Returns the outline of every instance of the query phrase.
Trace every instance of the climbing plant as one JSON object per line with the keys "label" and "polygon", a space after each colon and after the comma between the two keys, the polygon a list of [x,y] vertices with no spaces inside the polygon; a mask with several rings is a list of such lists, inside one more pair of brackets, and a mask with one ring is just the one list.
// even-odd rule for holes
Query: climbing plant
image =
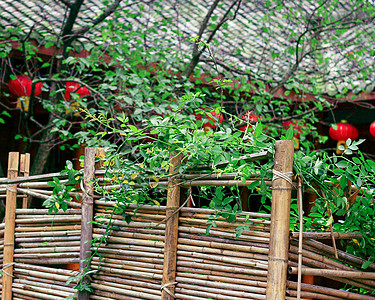
{"label": "climbing plant", "polygon": [[[273,156],[275,139],[265,133],[264,125],[260,122],[254,124],[248,123],[248,129],[245,133],[234,127],[236,117],[217,106],[216,111],[225,115],[234,122],[220,124],[211,114],[207,114],[208,108],[203,106],[203,94],[190,94],[182,97],[172,104],[167,113],[151,117],[142,129],[133,126],[125,115],[119,119],[121,125],[117,128],[112,126],[113,121],[104,115],[95,115],[86,110],[87,117],[90,121],[99,124],[108,130],[97,133],[98,138],[104,137],[108,134],[118,134],[124,138],[123,143],[106,149],[107,154],[103,160],[106,167],[105,188],[101,185],[96,185],[96,194],[106,201],[116,201],[112,213],[121,214],[127,221],[131,222],[132,215],[125,211],[128,203],[159,205],[164,204],[167,194],[167,185],[171,163],[171,155],[182,155],[183,159],[178,169],[180,182],[189,182],[183,175],[190,173],[197,174],[197,179],[202,179],[209,174],[219,177],[227,173],[235,174],[235,179],[239,182],[251,179],[255,181],[248,187],[251,193],[259,195],[261,204],[260,211],[266,213],[270,212],[271,190],[267,183],[272,179]],[[304,216],[304,231],[326,231],[332,229],[338,232],[360,232],[363,238],[359,241],[353,240],[346,249],[351,252],[366,259],[363,269],[375,260],[374,241],[375,224],[374,213],[375,162],[364,157],[359,149],[362,140],[356,141],[346,140],[347,147],[341,155],[331,155],[326,152],[306,149],[296,151],[294,155],[294,176],[302,178],[304,193],[313,193],[317,195],[314,206],[310,214]],[[194,203],[194,197],[205,199],[205,206],[216,210],[207,223],[207,235],[219,217],[223,217],[230,222],[236,222],[237,216],[241,212],[240,189],[236,185],[229,188],[201,188],[198,195],[188,195]],[[53,211],[65,207],[61,199],[71,199],[66,190],[72,190],[72,186],[76,185],[79,175],[68,162],[65,172],[69,174],[71,188],[64,188],[55,180],[49,184],[55,187],[54,195],[44,203]],[[298,229],[298,220],[296,194],[293,192],[291,220],[290,226],[294,230]],[[247,159],[253,154],[266,151],[271,157],[260,161],[251,161]],[[237,236],[241,235],[252,221],[247,221],[237,229]],[[289,140],[293,139],[293,128],[289,128],[281,138]],[[216,128],[205,130],[202,126],[207,121],[214,123]],[[196,115],[200,113],[207,116],[198,121]]]}

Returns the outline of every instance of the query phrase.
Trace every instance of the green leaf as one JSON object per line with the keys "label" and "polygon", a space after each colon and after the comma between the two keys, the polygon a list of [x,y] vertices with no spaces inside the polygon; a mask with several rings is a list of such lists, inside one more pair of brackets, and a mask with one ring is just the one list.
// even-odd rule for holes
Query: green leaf
{"label": "green leaf", "polygon": [[366,269],[374,262],[371,260],[367,260],[369,261],[365,261],[362,265],[361,267],[364,269]]}
{"label": "green leaf", "polygon": [[288,140],[292,140],[293,138],[293,136],[294,132],[293,127],[290,127],[286,132],[286,139]]}
{"label": "green leaf", "polygon": [[43,46],[47,49],[51,47],[54,46],[54,42],[50,41],[49,41]]}

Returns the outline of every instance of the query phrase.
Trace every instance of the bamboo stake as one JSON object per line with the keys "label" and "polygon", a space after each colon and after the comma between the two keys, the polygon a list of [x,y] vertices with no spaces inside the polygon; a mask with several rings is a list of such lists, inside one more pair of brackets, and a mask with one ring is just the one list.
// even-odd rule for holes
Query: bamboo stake
{"label": "bamboo stake", "polygon": [[301,289],[302,275],[301,271],[302,267],[302,260],[303,232],[303,212],[302,191],[302,179],[299,175],[298,180],[298,187],[297,194],[299,221],[299,238],[298,243],[299,241],[298,256],[298,270],[297,283],[298,281],[297,290],[297,299],[300,300],[301,298]]}
{"label": "bamboo stake", "polygon": [[[6,210],[5,217],[4,249],[3,266],[2,296],[2,300],[11,300],[12,298],[13,265],[14,248],[15,232],[15,218],[17,191],[16,193],[17,185],[15,184],[7,186]],[[19,160],[19,152],[9,152],[8,171],[8,179],[13,179],[17,178],[18,174]]]}
{"label": "bamboo stake", "polygon": [[[24,154],[21,154],[20,168],[20,172],[22,172],[24,177],[28,177],[29,176],[30,166],[30,154],[28,153]],[[29,197],[23,199],[22,208],[28,208],[29,204]]]}
{"label": "bamboo stake", "polygon": [[[83,188],[84,195],[82,199],[81,230],[81,242],[80,257],[79,270],[82,275],[89,267],[88,258],[91,256],[90,251],[90,243],[88,242],[92,240],[92,235],[93,227],[92,223],[93,219],[93,182],[95,175],[95,148],[89,148],[85,148],[84,172],[83,179]],[[78,300],[89,300],[89,291],[78,291]],[[82,280],[82,284],[88,284],[89,282],[87,277]]]}
{"label": "bamboo stake", "polygon": [[271,235],[269,245],[268,264],[267,289],[266,300],[284,299],[286,294],[287,265],[289,237],[290,210],[291,198],[291,177],[287,175],[293,171],[293,165],[294,141],[281,140],[283,141],[276,141],[275,148],[274,171],[274,177],[272,187],[271,227]]}
{"label": "bamboo stake", "polygon": [[[180,188],[177,184],[177,180],[171,180],[168,184],[167,207],[166,215],[165,238],[163,273],[162,284],[162,293],[161,298],[164,300],[173,300],[174,298],[175,281],[176,273],[177,249],[179,212],[178,211],[180,204]],[[171,165],[169,171],[170,176],[177,173],[177,167],[181,164],[182,154],[176,155],[175,153],[171,153]]]}

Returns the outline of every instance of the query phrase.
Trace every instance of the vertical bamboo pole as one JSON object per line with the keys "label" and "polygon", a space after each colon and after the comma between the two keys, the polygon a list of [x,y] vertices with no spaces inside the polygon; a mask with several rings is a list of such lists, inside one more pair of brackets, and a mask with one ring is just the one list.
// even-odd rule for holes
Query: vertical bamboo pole
{"label": "vertical bamboo pole", "polygon": [[[162,285],[162,292],[161,299],[166,300],[173,300],[174,296],[176,272],[177,254],[178,225],[179,217],[179,213],[175,211],[179,208],[180,202],[180,188],[177,181],[175,179],[171,179],[168,184],[167,206],[166,213],[165,243],[164,252],[163,274]],[[172,175],[177,172],[177,167],[181,162],[181,155],[176,156],[173,152],[171,155],[171,163],[172,165],[169,170],[169,174]]]}
{"label": "vertical bamboo pole", "polygon": [[[272,187],[272,195],[271,218],[268,264],[266,300],[285,299],[286,291],[287,268],[288,260],[290,211],[291,193],[292,186],[288,179],[292,177],[288,173],[293,171],[293,165],[294,141],[281,140],[283,141],[276,141],[275,148],[274,171],[274,177]],[[282,174],[287,175],[284,179]]]}
{"label": "vertical bamboo pole", "polygon": [[302,268],[303,250],[302,252],[303,244],[303,210],[302,189],[302,179],[299,175],[298,180],[297,200],[299,219],[299,237],[298,244],[299,242],[298,253],[298,265],[297,286],[297,300],[301,300],[301,294],[302,272]]}
{"label": "vertical bamboo pole", "polygon": [[[4,244],[3,271],[2,288],[2,300],[11,300],[12,298],[13,265],[14,246],[15,221],[17,198],[17,185],[8,185],[6,193],[6,206],[5,221]],[[19,152],[9,152],[8,171],[8,179],[13,179],[18,177],[19,159]]]}
{"label": "vertical bamboo pole", "polygon": [[[20,163],[20,173],[22,173],[24,177],[25,177],[29,176],[30,166],[30,154],[28,153],[24,154],[21,154]],[[28,208],[28,204],[29,200],[31,197],[29,196],[24,198],[23,199],[22,204],[22,208],[24,209]]]}
{"label": "vertical bamboo pole", "polygon": [[[79,270],[82,275],[85,269],[89,266],[87,259],[91,256],[90,251],[90,243],[88,242],[92,240],[92,225],[91,221],[93,220],[93,182],[95,174],[95,148],[86,148],[85,151],[84,165],[83,186],[83,191],[84,195],[82,199],[82,203],[81,210],[82,208],[81,219],[81,228],[80,251],[80,257]],[[79,291],[78,296],[78,300],[88,300],[90,296],[88,291]],[[88,278],[85,278],[82,283],[84,284],[88,284]]]}

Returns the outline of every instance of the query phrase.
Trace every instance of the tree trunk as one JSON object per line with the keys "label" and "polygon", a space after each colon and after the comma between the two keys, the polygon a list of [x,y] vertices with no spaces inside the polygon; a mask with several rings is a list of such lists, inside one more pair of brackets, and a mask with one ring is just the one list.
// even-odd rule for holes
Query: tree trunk
{"label": "tree trunk", "polygon": [[[31,170],[31,175],[35,175],[40,174],[44,171],[46,163],[47,163],[50,152],[54,145],[54,141],[56,137],[56,132],[50,133],[52,132],[48,129],[43,132],[40,144],[39,145],[35,158],[34,158]],[[49,128],[49,125],[53,123],[52,122],[55,117],[53,114],[50,114],[49,117],[46,127]]]}

